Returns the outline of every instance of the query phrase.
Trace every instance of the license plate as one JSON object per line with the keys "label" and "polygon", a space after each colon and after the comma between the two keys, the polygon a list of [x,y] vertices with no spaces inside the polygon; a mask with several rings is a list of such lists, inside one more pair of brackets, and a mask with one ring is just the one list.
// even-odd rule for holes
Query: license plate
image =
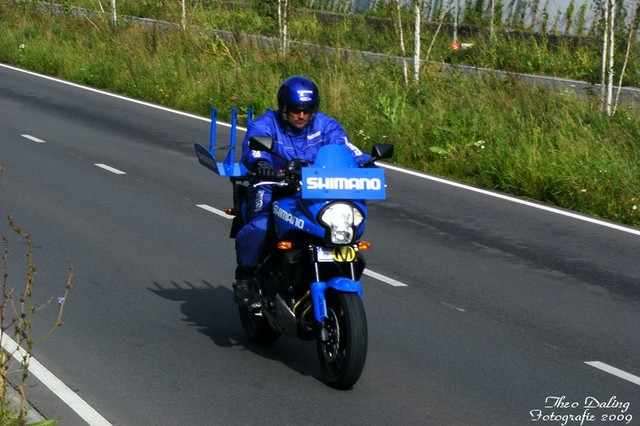
{"label": "license plate", "polygon": [[329,248],[317,246],[316,249],[316,257],[318,262],[353,262],[356,258],[356,249],[351,246],[340,246]]}
{"label": "license plate", "polygon": [[316,257],[318,262],[333,262],[334,260],[332,252],[332,249],[323,247],[316,247]]}

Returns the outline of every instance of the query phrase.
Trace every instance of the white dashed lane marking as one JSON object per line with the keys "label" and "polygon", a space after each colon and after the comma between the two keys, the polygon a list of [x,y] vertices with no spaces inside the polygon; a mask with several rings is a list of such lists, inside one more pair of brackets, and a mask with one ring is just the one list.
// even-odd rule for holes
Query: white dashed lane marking
{"label": "white dashed lane marking", "polygon": [[45,143],[45,141],[33,136],[26,134],[22,134],[24,135],[20,135],[23,137],[37,143]]}
{"label": "white dashed lane marking", "polygon": [[122,175],[126,174],[125,172],[112,167],[104,164],[99,163],[94,165],[115,174]]}

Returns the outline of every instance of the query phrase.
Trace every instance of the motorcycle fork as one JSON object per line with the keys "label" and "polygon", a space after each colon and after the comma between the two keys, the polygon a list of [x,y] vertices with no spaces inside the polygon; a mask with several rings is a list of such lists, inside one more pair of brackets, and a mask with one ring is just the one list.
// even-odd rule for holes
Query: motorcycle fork
{"label": "motorcycle fork", "polygon": [[[315,281],[317,282],[321,281],[321,278],[319,268],[319,263],[318,261],[314,259],[314,269]],[[349,266],[350,276],[351,280],[356,280],[355,262],[349,262]]]}
{"label": "motorcycle fork", "polygon": [[[319,262],[313,257],[314,263],[315,282],[311,284],[312,303],[316,320],[320,324],[319,337],[323,342],[327,342],[330,338],[330,334],[327,328],[327,320],[329,319],[327,314],[326,301],[324,293],[326,289],[334,286],[328,286],[326,282],[321,281]],[[356,279],[355,262],[349,262],[350,281],[358,284],[352,287],[349,285],[342,286],[338,285],[341,290],[355,292],[362,296],[361,292],[360,283]],[[343,277],[344,280],[348,279]]]}

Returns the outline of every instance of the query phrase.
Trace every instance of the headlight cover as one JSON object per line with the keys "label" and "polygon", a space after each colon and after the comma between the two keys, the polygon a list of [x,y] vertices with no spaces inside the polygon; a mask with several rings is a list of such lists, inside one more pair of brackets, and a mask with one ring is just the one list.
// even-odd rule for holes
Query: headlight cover
{"label": "headlight cover", "polygon": [[354,205],[350,203],[339,202],[335,202],[330,204],[322,210],[319,217],[320,221],[329,231],[329,239],[332,244],[349,244],[353,242],[357,228],[361,224],[364,219],[362,212]]}

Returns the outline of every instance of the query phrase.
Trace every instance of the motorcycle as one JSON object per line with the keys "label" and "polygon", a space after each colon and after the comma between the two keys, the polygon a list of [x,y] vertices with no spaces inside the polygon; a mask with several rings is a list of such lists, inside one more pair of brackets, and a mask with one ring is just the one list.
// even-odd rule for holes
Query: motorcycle
{"label": "motorcycle", "polygon": [[[234,207],[227,212],[234,216],[230,234],[232,239],[245,222],[244,215],[245,195],[249,185],[271,185],[275,188],[272,209],[273,232],[267,244],[267,253],[258,270],[253,304],[238,306],[241,324],[249,340],[254,344],[265,345],[273,343],[282,335],[308,340],[315,340],[323,381],[335,389],[349,389],[357,382],[364,368],[368,345],[366,316],[362,298],[361,277],[366,265],[362,252],[370,248],[370,243],[362,240],[367,216],[366,201],[385,199],[384,169],[369,166],[379,159],[391,158],[394,145],[386,144],[373,145],[371,161],[359,168],[344,145],[326,145],[321,148],[313,164],[307,164],[294,159],[270,181],[259,181],[240,164],[234,163],[235,135],[233,130],[230,151],[222,165],[215,160],[214,145],[208,150],[198,144],[194,145],[200,163],[222,176],[228,176],[233,186]],[[250,148],[275,154],[272,149],[273,140],[268,137],[252,137],[249,142]],[[235,114],[232,109],[232,129],[235,129]]]}

